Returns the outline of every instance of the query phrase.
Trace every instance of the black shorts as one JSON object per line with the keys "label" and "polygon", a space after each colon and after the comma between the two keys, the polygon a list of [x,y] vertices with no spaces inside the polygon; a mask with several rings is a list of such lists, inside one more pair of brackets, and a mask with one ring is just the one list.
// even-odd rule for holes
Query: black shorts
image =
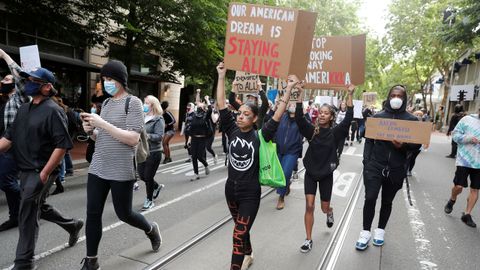
{"label": "black shorts", "polygon": [[312,176],[307,173],[305,173],[304,182],[304,187],[305,195],[316,195],[317,186],[318,184],[318,188],[320,195],[320,197],[321,201],[328,202],[331,200],[332,191],[333,185],[333,174],[330,174],[319,178]]}
{"label": "black shorts", "polygon": [[469,168],[467,167],[457,166],[457,168],[455,174],[454,181],[453,181],[455,185],[459,185],[464,187],[468,187],[468,176],[470,176],[470,187],[474,189],[480,189],[480,169]]}

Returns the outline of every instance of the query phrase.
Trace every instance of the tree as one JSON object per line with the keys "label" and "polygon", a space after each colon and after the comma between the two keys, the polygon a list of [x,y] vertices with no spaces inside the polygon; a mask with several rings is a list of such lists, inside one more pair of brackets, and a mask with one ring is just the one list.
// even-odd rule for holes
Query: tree
{"label": "tree", "polygon": [[455,44],[462,43],[470,45],[477,39],[478,40],[480,36],[480,2],[477,0],[463,0],[455,7],[451,7],[444,11],[444,22],[445,24],[443,36],[447,42]]}

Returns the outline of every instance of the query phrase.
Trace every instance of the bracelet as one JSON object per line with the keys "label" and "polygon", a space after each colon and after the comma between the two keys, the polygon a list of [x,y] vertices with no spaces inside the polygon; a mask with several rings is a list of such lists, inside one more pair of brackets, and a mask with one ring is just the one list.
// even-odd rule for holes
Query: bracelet
{"label": "bracelet", "polygon": [[282,99],[277,100],[280,102],[284,102],[283,103],[287,104],[286,101],[285,101]]}

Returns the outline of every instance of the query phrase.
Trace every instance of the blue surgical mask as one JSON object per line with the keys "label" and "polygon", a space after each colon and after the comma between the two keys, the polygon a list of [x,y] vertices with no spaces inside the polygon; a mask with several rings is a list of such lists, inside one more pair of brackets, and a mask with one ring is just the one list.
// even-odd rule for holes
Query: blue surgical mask
{"label": "blue surgical mask", "polygon": [[31,96],[35,96],[39,94],[42,84],[30,81],[27,81],[25,85],[25,94]]}
{"label": "blue surgical mask", "polygon": [[91,114],[97,114],[97,112],[96,108],[92,107],[91,110]]}
{"label": "blue surgical mask", "polygon": [[119,89],[116,86],[115,82],[113,81],[104,81],[104,86],[105,90],[109,95],[114,96],[118,93]]}
{"label": "blue surgical mask", "polygon": [[144,113],[148,113],[150,111],[150,107],[146,104],[145,105],[144,103],[143,108]]}

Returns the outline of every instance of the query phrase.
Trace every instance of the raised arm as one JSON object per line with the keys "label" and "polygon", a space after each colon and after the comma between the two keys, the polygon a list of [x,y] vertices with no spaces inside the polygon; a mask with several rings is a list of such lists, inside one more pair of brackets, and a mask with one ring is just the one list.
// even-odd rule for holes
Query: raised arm
{"label": "raised arm", "polygon": [[197,89],[196,92],[196,98],[195,103],[198,107],[201,102],[201,99],[200,94],[201,90],[199,89]]}
{"label": "raised arm", "polygon": [[303,110],[303,106],[304,92],[302,87],[298,87],[300,88],[297,88],[299,92],[299,99],[297,100],[297,104],[295,114],[295,119],[297,124],[299,128],[300,133],[308,140],[311,140],[313,136],[314,132],[314,127],[305,117],[304,111]]}
{"label": "raised arm", "polygon": [[217,89],[217,96],[216,94],[217,100],[217,105],[219,110],[221,110],[226,109],[225,98],[225,81],[226,69],[223,62],[220,62],[217,67],[218,76]]}

